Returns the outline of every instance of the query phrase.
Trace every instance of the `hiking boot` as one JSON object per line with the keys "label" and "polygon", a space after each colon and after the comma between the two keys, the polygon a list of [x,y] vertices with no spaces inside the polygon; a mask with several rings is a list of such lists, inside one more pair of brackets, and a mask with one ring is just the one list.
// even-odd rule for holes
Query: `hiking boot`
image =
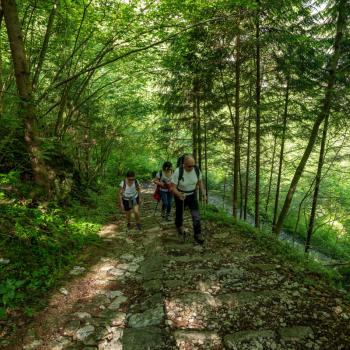
{"label": "hiking boot", "polygon": [[162,210],[161,215],[162,218],[165,218],[166,216],[165,210]]}
{"label": "hiking boot", "polygon": [[200,234],[196,234],[198,235],[194,235],[194,239],[196,243],[202,245],[204,244],[204,240],[202,235]]}
{"label": "hiking boot", "polygon": [[136,226],[139,231],[141,231],[141,224],[139,223],[137,223]]}
{"label": "hiking boot", "polygon": [[131,227],[131,223],[127,223],[127,229],[130,230],[132,226]]}
{"label": "hiking boot", "polygon": [[171,221],[170,214],[166,214],[165,218],[165,222],[166,221],[168,222]]}

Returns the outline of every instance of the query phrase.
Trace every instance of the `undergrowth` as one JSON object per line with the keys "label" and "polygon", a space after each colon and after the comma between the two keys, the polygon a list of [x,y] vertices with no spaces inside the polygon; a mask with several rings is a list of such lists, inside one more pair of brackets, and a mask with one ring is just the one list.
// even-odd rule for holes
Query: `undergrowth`
{"label": "undergrowth", "polygon": [[2,176],[0,182],[1,188],[13,186],[10,193],[14,192],[14,196],[0,189],[0,232],[1,236],[0,245],[0,318],[4,319],[11,310],[19,309],[30,315],[33,311],[33,304],[39,307],[41,298],[54,286],[77,261],[84,247],[98,244],[99,240],[97,233],[101,227],[111,216],[115,210],[115,194],[110,187],[99,193],[87,191],[84,205],[79,201],[70,201],[64,208],[54,203],[45,206],[35,205],[29,200],[18,195],[27,192],[22,188],[18,188],[21,182],[12,174],[7,177]]}

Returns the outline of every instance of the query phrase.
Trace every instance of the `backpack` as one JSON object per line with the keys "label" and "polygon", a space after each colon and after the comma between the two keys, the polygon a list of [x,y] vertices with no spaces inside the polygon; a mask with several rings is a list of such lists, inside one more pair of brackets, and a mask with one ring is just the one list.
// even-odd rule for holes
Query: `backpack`
{"label": "backpack", "polygon": [[[156,200],[158,203],[161,199],[160,191],[160,187],[161,186],[157,185],[155,190],[152,196],[154,200]],[[161,169],[159,173],[160,175],[159,177],[161,180],[162,176],[162,170]],[[155,177],[157,173],[156,171],[154,177]]]}
{"label": "backpack", "polygon": [[[186,157],[186,154],[185,154],[181,156],[180,156],[177,161],[177,166],[179,169],[179,174],[177,186],[178,187],[181,180],[183,180],[184,168],[183,166],[185,157]],[[197,181],[199,180],[200,170],[198,166],[196,164],[194,167],[197,177]]]}

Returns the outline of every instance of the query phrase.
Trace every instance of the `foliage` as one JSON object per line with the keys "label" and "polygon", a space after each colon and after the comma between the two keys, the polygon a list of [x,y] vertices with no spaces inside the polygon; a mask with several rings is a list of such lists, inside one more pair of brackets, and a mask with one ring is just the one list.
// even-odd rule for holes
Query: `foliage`
{"label": "foliage", "polygon": [[[99,240],[97,233],[103,223],[107,221],[115,211],[115,193],[112,188],[108,188],[102,193],[89,192],[89,199],[90,207],[83,206],[79,203],[72,201],[71,205],[64,210],[52,204],[48,207],[40,206],[36,208],[31,206],[31,200],[8,200],[8,197],[3,197],[3,202],[0,207],[0,224],[2,235],[0,247],[0,255],[2,259],[9,260],[9,263],[0,265],[1,284],[0,289],[1,300],[3,315],[5,309],[33,302],[56,284],[59,279],[75,264],[83,248],[92,244],[98,244]],[[2,176],[2,182],[15,184],[12,173],[5,181]],[[95,208],[91,207],[92,203]]]}

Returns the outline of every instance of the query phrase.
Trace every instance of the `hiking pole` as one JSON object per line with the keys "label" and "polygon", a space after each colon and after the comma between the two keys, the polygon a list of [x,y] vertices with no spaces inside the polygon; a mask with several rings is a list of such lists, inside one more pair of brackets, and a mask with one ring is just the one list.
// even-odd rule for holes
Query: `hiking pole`
{"label": "hiking pole", "polygon": [[153,212],[153,216],[155,216],[156,212],[158,207],[159,201],[157,201]]}
{"label": "hiking pole", "polygon": [[182,211],[183,227],[183,242],[185,242],[187,238],[186,231],[184,226],[185,206],[185,202],[186,194],[184,193],[183,192],[184,198],[182,201]]}
{"label": "hiking pole", "polygon": [[204,244],[207,245],[207,200],[203,200],[203,212],[204,216],[203,229],[203,234]]}

